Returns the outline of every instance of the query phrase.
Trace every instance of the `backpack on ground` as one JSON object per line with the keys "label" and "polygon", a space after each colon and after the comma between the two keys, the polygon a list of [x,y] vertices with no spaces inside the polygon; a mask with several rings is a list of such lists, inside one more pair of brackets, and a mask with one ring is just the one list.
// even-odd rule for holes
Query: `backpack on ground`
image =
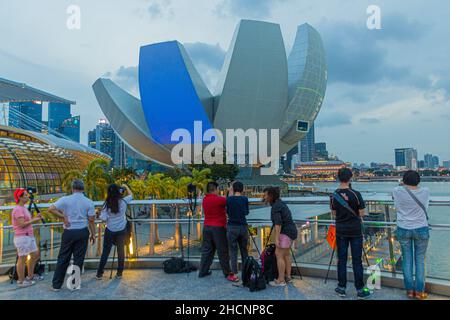
{"label": "backpack on ground", "polygon": [[256,260],[252,256],[248,256],[244,263],[243,269],[242,280],[244,287],[248,287],[251,292],[258,291],[266,289],[266,281],[262,272],[261,268]]}
{"label": "backpack on ground", "polygon": [[196,271],[198,269],[189,262],[187,262],[182,258],[173,257],[163,262],[163,271],[169,274],[182,273],[188,273],[192,271]]}
{"label": "backpack on ground", "polygon": [[275,253],[276,246],[273,244],[268,244],[264,250],[261,255],[262,273],[267,283],[274,280],[278,278],[278,274],[277,261]]}
{"label": "backpack on ground", "polygon": [[[34,274],[41,276],[44,274],[45,270],[45,266],[39,259],[36,263],[34,270]],[[18,275],[16,267],[16,265],[12,267],[11,267],[9,271],[8,272],[9,279],[17,281],[18,279]],[[27,275],[28,274],[27,267],[26,265],[25,267],[25,275]]]}

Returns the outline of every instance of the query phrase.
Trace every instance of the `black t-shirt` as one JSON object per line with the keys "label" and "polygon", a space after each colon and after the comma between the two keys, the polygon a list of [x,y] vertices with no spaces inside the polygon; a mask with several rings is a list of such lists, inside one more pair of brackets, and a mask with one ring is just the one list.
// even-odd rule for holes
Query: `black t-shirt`
{"label": "black t-shirt", "polygon": [[336,235],[346,237],[358,237],[362,235],[362,229],[361,220],[359,216],[359,210],[365,208],[365,204],[360,192],[356,191],[352,189],[337,189],[336,192],[345,200],[358,216],[358,217],[344,207],[336,200],[331,195],[331,204],[330,202],[331,210],[336,210]]}
{"label": "black t-shirt", "polygon": [[246,217],[249,213],[249,207],[248,198],[245,196],[229,196],[227,199],[227,205],[228,225],[247,225]]}
{"label": "black t-shirt", "polygon": [[287,235],[290,239],[295,240],[297,237],[297,229],[295,224],[293,221],[291,212],[287,205],[279,199],[272,204],[271,213],[271,219],[274,225],[281,225],[281,234]]}

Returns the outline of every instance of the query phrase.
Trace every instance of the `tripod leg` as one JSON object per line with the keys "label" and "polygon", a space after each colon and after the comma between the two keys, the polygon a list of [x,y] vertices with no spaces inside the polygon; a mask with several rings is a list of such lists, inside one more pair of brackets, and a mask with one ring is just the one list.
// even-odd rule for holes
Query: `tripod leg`
{"label": "tripod leg", "polygon": [[370,266],[370,263],[366,252],[364,248],[364,244],[362,248],[363,249],[363,253],[368,267]]}
{"label": "tripod leg", "polygon": [[261,254],[259,249],[254,238],[253,239],[253,235],[251,233],[249,227],[248,229],[249,235],[252,240],[252,241],[254,244],[259,256],[260,259],[261,255]]}
{"label": "tripod leg", "polygon": [[328,278],[332,262],[334,257],[335,251],[335,249],[333,249],[331,257],[328,268],[326,276],[324,283],[327,283]]}
{"label": "tripod leg", "polygon": [[115,258],[116,252],[117,247],[115,245],[114,248],[113,257],[110,273],[110,279],[112,279],[112,277],[114,265]]}
{"label": "tripod leg", "polygon": [[301,280],[303,280],[302,275],[300,271],[299,267],[297,263],[293,249],[291,247],[291,253],[294,261],[295,267],[296,265],[297,272],[299,275]]}
{"label": "tripod leg", "polygon": [[14,278],[15,273],[17,273],[17,267],[18,259],[18,255],[16,255],[16,259],[15,263],[13,267],[12,274],[12,276],[10,280],[10,284],[13,284]]}

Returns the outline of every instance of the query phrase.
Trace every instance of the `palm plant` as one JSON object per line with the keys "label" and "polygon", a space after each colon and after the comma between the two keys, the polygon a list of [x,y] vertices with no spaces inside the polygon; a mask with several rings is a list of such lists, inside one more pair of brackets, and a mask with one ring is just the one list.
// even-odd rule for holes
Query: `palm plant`
{"label": "palm plant", "polygon": [[72,192],[71,187],[73,180],[80,179],[84,179],[84,176],[82,172],[78,170],[71,170],[67,172],[66,172],[62,179],[62,191],[67,194],[71,193]]}
{"label": "palm plant", "polygon": [[103,200],[106,198],[107,188],[110,183],[112,183],[112,178],[108,171],[109,162],[102,159],[96,159],[89,163],[86,169],[85,178],[85,190],[88,196],[94,201]]}

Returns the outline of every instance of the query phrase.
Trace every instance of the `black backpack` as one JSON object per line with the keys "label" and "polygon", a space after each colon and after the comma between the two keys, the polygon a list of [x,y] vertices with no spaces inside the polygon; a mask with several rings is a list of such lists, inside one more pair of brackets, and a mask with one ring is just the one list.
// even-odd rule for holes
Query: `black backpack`
{"label": "black backpack", "polygon": [[[39,259],[36,263],[34,270],[34,274],[41,276],[44,274],[45,270],[45,266]],[[16,266],[15,266],[11,268],[10,269],[8,272],[9,279],[17,281],[18,280],[18,276],[16,268]],[[27,266],[25,266],[25,275],[27,275]]]}
{"label": "black backpack", "polygon": [[198,269],[189,262],[185,262],[183,258],[179,258],[173,257],[163,262],[163,271],[169,274],[182,273],[188,273],[192,271],[196,271]]}
{"label": "black backpack", "polygon": [[268,244],[262,254],[261,253],[262,268],[262,272],[267,283],[274,280],[278,278],[278,274],[277,261],[275,253],[276,247],[274,244]]}
{"label": "black backpack", "polygon": [[256,260],[252,256],[248,256],[244,262],[242,279],[244,287],[248,287],[251,292],[258,291],[266,289],[266,282],[262,272],[261,268]]}

